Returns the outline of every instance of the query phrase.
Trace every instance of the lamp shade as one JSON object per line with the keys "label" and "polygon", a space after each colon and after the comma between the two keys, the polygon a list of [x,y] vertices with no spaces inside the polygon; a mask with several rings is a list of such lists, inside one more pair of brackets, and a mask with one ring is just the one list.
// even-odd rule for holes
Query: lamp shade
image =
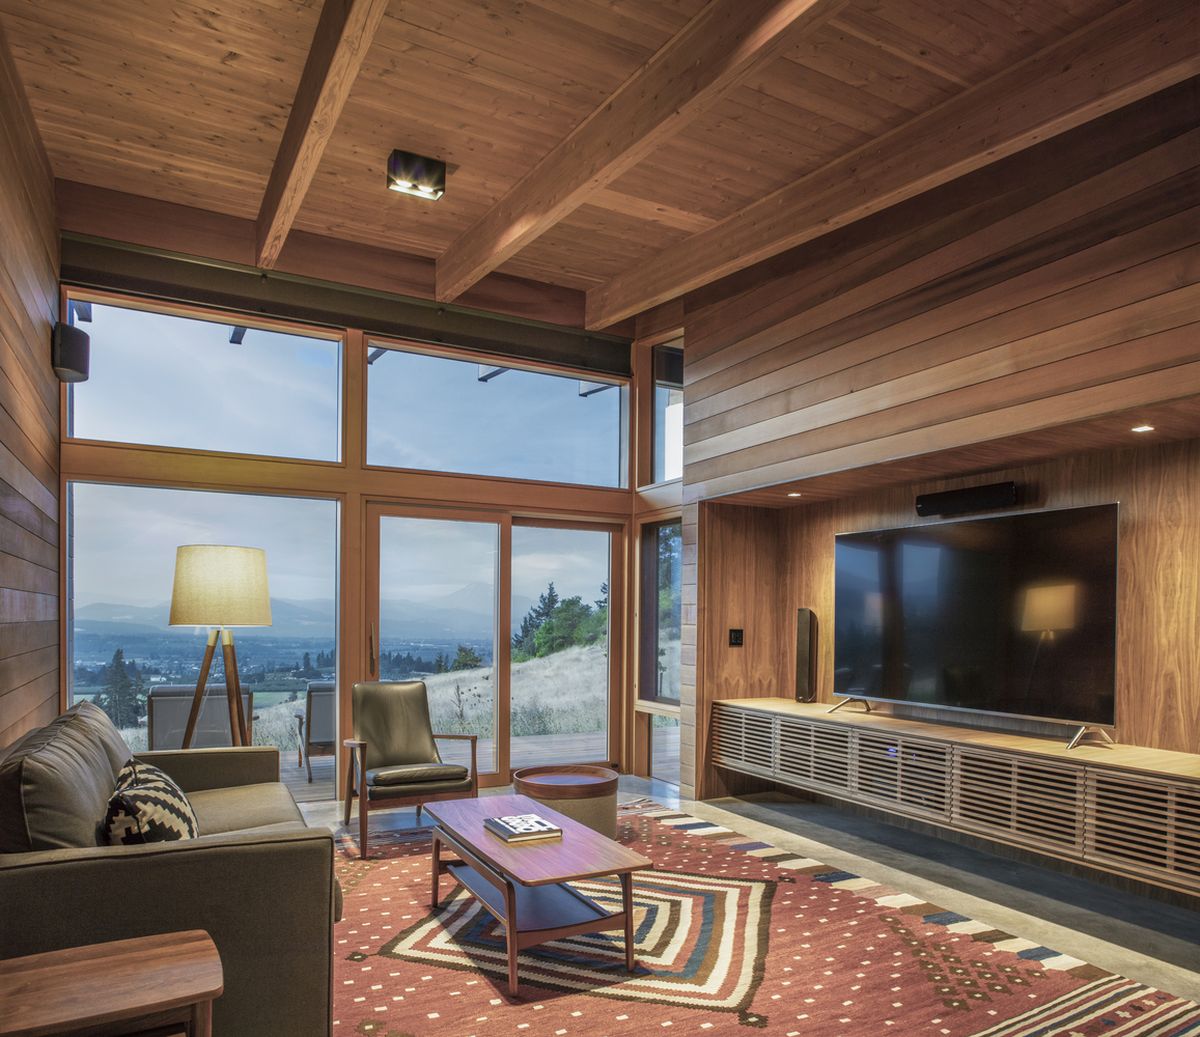
{"label": "lamp shade", "polygon": [[1020,628],[1026,632],[1042,632],[1072,630],[1076,625],[1078,586],[1075,582],[1031,586],[1025,590]]}
{"label": "lamp shade", "polygon": [[169,624],[175,626],[244,627],[272,625],[265,550],[259,548],[219,545],[185,545],[177,548]]}

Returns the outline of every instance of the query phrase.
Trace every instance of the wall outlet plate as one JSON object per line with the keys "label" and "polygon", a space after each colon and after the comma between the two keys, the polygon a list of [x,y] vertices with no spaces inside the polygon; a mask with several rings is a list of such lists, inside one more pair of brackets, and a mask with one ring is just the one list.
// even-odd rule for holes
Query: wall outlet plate
{"label": "wall outlet plate", "polygon": [[730,628],[729,633],[729,647],[742,647],[744,644],[744,633],[743,629],[737,628]]}

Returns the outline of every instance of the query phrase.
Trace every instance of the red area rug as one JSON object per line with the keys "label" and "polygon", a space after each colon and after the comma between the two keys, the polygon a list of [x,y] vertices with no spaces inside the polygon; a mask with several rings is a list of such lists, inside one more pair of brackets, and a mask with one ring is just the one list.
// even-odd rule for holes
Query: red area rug
{"label": "red area rug", "polygon": [[[507,996],[504,936],[492,918],[460,889],[436,913],[429,910],[429,838],[381,833],[372,840],[373,859],[361,862],[351,836],[341,834],[338,871],[345,893],[345,919],[336,928],[334,1034],[376,1037],[456,1037],[763,1033],[828,1037],[897,1033],[946,1037],[1193,1037],[1200,1034],[1200,1007],[900,892],[686,815],[643,803],[622,808],[619,837],[655,860],[656,870],[635,877],[637,972],[625,973],[622,934],[592,934],[531,949],[520,956],[521,998]],[[597,902],[620,900],[615,882],[578,883]]]}

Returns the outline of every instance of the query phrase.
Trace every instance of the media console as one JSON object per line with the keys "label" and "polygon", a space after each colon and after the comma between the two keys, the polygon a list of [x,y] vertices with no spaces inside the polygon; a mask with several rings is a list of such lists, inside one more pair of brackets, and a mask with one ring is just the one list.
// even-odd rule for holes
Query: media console
{"label": "media console", "polygon": [[782,698],[719,699],[712,704],[709,763],[722,768],[909,817],[1192,894],[1200,894],[1200,755],[1118,745],[1084,745],[1070,750],[1055,740],[905,719],[880,712],[829,715],[826,703],[802,703]]}

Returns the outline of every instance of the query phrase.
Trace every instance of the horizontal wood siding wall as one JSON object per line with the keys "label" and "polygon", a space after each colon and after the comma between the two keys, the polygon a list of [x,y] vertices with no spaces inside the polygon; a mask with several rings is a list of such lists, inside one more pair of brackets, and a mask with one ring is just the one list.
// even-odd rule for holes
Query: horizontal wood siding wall
{"label": "horizontal wood siding wall", "polygon": [[685,381],[685,496],[692,501],[987,441],[1200,392],[1200,137],[1194,118],[1199,93],[1196,80],[781,257],[687,301]]}
{"label": "horizontal wood siding wall", "polygon": [[59,389],[48,360],[51,329],[57,310],[58,250],[52,176],[3,37],[0,32],[0,471],[0,748],[57,715],[59,702],[59,502]]}
{"label": "horizontal wood siding wall", "polygon": [[[765,693],[764,682],[742,676],[778,674],[780,695],[792,693],[795,607],[818,609],[823,698],[832,680],[832,536],[835,531],[910,520],[914,486],[868,493],[870,467],[984,446],[1023,433],[1055,439],[1054,427],[1200,393],[1200,136],[1194,121],[1200,84],[1194,80],[727,279],[685,300],[685,502],[696,510],[697,573],[684,568],[684,595],[696,614],[694,687],[685,685],[684,740],[694,737],[692,777],[700,797],[728,792],[725,777],[707,764],[707,719],[713,699]],[[1194,443],[1137,465],[1119,450],[1027,467],[1056,505],[1114,498],[1124,502],[1119,736],[1132,744],[1197,751],[1200,698],[1195,564],[1200,528],[1186,513],[1198,506]],[[769,511],[713,502],[719,496],[838,473],[840,502],[788,509],[782,536]],[[730,649],[723,639],[735,604],[769,597],[783,626],[760,637],[748,629],[745,649]],[[771,572],[786,572],[784,592],[772,594]],[[727,548],[741,560],[734,568],[714,560]]]}
{"label": "horizontal wood siding wall", "polygon": [[[834,542],[837,533],[921,524],[914,511],[915,495],[1010,479],[1022,484],[1026,510],[1120,503],[1116,696],[1116,737],[1121,744],[1200,753],[1200,539],[1200,439],[1119,450],[1095,451],[970,477],[919,482],[843,499],[784,508],[754,508],[718,502],[698,504],[703,534],[700,557],[713,567],[699,573],[697,643],[701,646],[694,692],[697,796],[708,797],[743,791],[737,783],[756,781],[713,768],[708,762],[707,723],[713,700],[793,695],[795,658],[794,624],[797,607],[812,608],[818,617],[818,701],[833,702]],[[746,624],[746,646],[732,649],[725,641],[726,626]],[[1016,722],[1036,735],[1052,732],[1046,724]]]}

